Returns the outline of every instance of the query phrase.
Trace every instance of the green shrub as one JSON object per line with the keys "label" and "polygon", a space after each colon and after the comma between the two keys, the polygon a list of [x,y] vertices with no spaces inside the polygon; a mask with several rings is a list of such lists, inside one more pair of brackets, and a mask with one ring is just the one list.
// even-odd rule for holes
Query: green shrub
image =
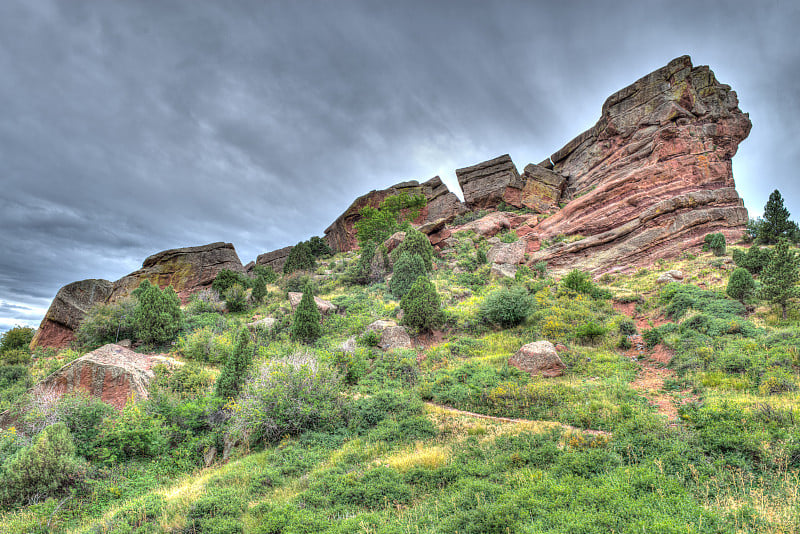
{"label": "green shrub", "polygon": [[427,236],[418,230],[412,228],[406,229],[406,235],[403,241],[392,251],[391,256],[393,261],[397,262],[404,252],[406,252],[411,255],[418,255],[423,261],[424,267],[427,272],[431,272],[434,253],[433,248]]}
{"label": "green shrub", "polygon": [[212,283],[212,288],[221,298],[233,285],[238,284],[244,287],[249,287],[249,278],[242,273],[223,268],[217,275]]}
{"label": "green shrub", "polygon": [[197,361],[217,364],[225,362],[233,351],[235,340],[231,337],[232,331],[227,331],[221,334],[219,329],[209,325],[196,330],[188,335],[180,337],[177,344],[177,348],[179,353],[188,359]]}
{"label": "green shrub", "polygon": [[404,313],[402,323],[417,332],[431,329],[440,323],[442,315],[439,296],[433,283],[426,276],[421,276],[414,283],[407,293],[401,298],[400,306]]}
{"label": "green shrub", "polygon": [[375,330],[370,330],[361,335],[357,340],[358,344],[365,347],[377,347],[380,341],[381,337],[381,333]]}
{"label": "green shrub", "polygon": [[96,442],[97,446],[93,448],[93,455],[99,459],[111,464],[137,457],[154,457],[164,452],[168,443],[161,420],[145,410],[141,402],[128,402],[118,417],[107,417],[102,421]]}
{"label": "green shrub", "polygon": [[56,423],[44,429],[31,445],[20,450],[4,462],[2,466],[3,483],[0,489],[5,503],[23,503],[35,497],[41,498],[53,496],[64,491],[72,485],[82,476],[83,468],[75,456],[75,445],[68,429],[63,423]]}
{"label": "green shrub", "polygon": [[279,276],[273,269],[270,265],[255,265],[253,269],[253,273],[256,278],[262,278],[265,283],[269,284],[273,283],[277,281]]}
{"label": "green shrub", "polygon": [[646,330],[642,333],[642,337],[646,344],[648,348],[652,348],[662,342],[663,338],[663,333],[657,328],[650,328],[652,329]]}
{"label": "green shrub", "polygon": [[632,344],[629,338],[625,335],[621,335],[617,344],[617,348],[621,349],[622,350],[629,350],[632,348]]}
{"label": "green shrub", "polygon": [[606,335],[607,329],[602,326],[590,321],[576,328],[575,334],[576,338],[582,342],[590,343],[594,343],[598,340]]}
{"label": "green shrub", "polygon": [[247,294],[245,288],[241,285],[237,283],[232,286],[224,293],[224,297],[226,308],[231,312],[239,312],[247,309]]}
{"label": "green shrub", "polygon": [[266,282],[263,277],[257,276],[254,280],[252,286],[251,299],[254,304],[258,305],[262,303],[267,294]]}
{"label": "green shrub", "polygon": [[23,349],[27,350],[35,334],[35,329],[29,327],[15,326],[0,335],[0,354],[14,350]]}
{"label": "green shrub", "polygon": [[295,435],[307,430],[335,427],[341,419],[341,379],[336,371],[307,354],[299,353],[282,360],[272,360],[265,363],[246,381],[229,422],[229,432],[232,437],[251,443],[262,441],[274,441],[285,435]]}
{"label": "green shrub", "polygon": [[533,265],[533,270],[540,278],[544,278],[547,273],[547,263],[544,261],[540,261]]}
{"label": "green shrub", "polygon": [[531,297],[524,288],[517,286],[509,288],[504,288],[496,290],[489,294],[483,302],[481,306],[480,313],[481,317],[486,321],[504,328],[509,328],[523,323],[531,312],[533,307],[533,301]]}
{"label": "green shrub", "polygon": [[110,304],[97,304],[90,309],[86,317],[81,323],[76,332],[76,339],[83,347],[94,348],[123,339],[134,338],[136,299],[126,298]]}
{"label": "green shrub", "polygon": [[351,284],[357,284],[364,285],[368,284],[372,281],[371,270],[372,261],[376,253],[378,247],[375,242],[367,242],[362,244],[359,257],[356,263],[350,266],[347,270],[344,277],[347,282]]}
{"label": "green shrub", "polygon": [[618,332],[624,336],[628,336],[637,334],[637,329],[635,324],[632,319],[623,319],[618,326]]}
{"label": "green shrub", "polygon": [[287,293],[292,292],[302,292],[309,286],[312,288],[313,294],[317,294],[317,286],[309,275],[296,273],[292,275],[286,276],[282,285]]}
{"label": "green shrub", "polygon": [[746,252],[737,249],[733,251],[732,256],[733,260],[737,266],[747,269],[752,275],[759,275],[769,262],[772,256],[771,250],[767,248],[762,248],[756,245],[752,245]]}
{"label": "green shrub", "polygon": [[707,234],[704,239],[704,247],[712,252],[717,256],[721,256],[725,254],[726,250],[726,241],[725,236],[721,233],[714,233],[710,234]]}
{"label": "green shrub", "polygon": [[720,292],[704,290],[692,285],[687,284],[669,283],[662,290],[660,299],[662,304],[665,304],[664,312],[667,317],[674,320],[680,320],[686,313],[690,309],[717,317],[743,316],[746,312],[744,305],[739,302],[733,301],[727,298]]}
{"label": "green shrub", "polygon": [[321,322],[322,318],[314,300],[313,291],[309,284],[304,290],[302,298],[294,314],[291,329],[291,337],[296,340],[306,343],[310,343],[316,341],[322,333],[322,329]]}
{"label": "green shrub", "polygon": [[516,231],[512,229],[501,233],[498,238],[504,243],[513,243],[519,240]]}
{"label": "green shrub", "polygon": [[191,295],[184,311],[187,320],[192,317],[204,314],[215,314],[222,313],[225,309],[225,305],[220,299],[218,293],[212,290],[203,290]]}
{"label": "green shrub", "polygon": [[313,271],[316,267],[316,262],[309,246],[306,242],[300,242],[292,248],[283,267],[284,274],[289,274],[296,271]]}
{"label": "green shrub", "polygon": [[247,327],[241,327],[237,335],[237,342],[234,350],[228,358],[217,380],[215,394],[221,398],[234,398],[238,395],[245,380],[254,355],[251,340],[250,334]]}
{"label": "green shrub", "polygon": [[138,299],[134,312],[134,330],[138,338],[144,342],[160,345],[165,344],[174,339],[181,327],[182,316],[180,306],[180,300],[170,285],[162,291],[147,280],[143,280],[140,285],[132,294]]}
{"label": "green shrub", "polygon": [[594,291],[595,287],[588,274],[576,269],[574,269],[567,274],[561,281],[562,286],[578,293],[585,294],[590,294]]}
{"label": "green shrub", "polygon": [[755,292],[755,282],[749,271],[743,268],[736,268],[729,278],[726,290],[727,295],[742,302],[750,298]]}
{"label": "green shrub", "polygon": [[417,254],[404,251],[399,257],[394,266],[394,272],[389,284],[390,290],[394,297],[400,299],[410,290],[414,283],[420,276],[424,276],[426,272],[425,264],[423,258]]}
{"label": "green shrub", "polygon": [[107,417],[111,417],[117,413],[113,407],[86,393],[81,393],[70,395],[63,395],[56,406],[57,419],[65,424],[74,438],[76,447],[76,452],[80,455],[88,458],[91,454],[100,431],[101,422]]}
{"label": "green shrub", "polygon": [[789,372],[783,369],[772,369],[763,376],[759,388],[759,392],[763,395],[770,395],[794,391],[798,389],[795,379]]}
{"label": "green shrub", "polygon": [[324,238],[317,236],[313,236],[307,242],[309,250],[314,257],[317,258],[333,255],[333,252],[328,243]]}
{"label": "green shrub", "polygon": [[367,206],[361,209],[359,213],[361,219],[355,222],[355,227],[359,244],[362,248],[368,242],[381,243],[392,234],[401,229],[403,221],[411,221],[417,218],[427,203],[426,197],[421,194],[410,195],[406,193],[386,197],[377,208]]}

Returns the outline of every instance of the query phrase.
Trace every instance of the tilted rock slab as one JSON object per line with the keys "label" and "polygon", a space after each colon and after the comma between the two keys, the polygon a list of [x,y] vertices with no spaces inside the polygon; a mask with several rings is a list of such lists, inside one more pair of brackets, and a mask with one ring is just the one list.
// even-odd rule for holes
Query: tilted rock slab
{"label": "tilted rock slab", "polygon": [[257,257],[255,264],[258,265],[269,266],[277,273],[281,273],[290,253],[294,246],[289,246],[262,254]]}
{"label": "tilted rock slab", "polygon": [[607,98],[598,124],[574,139],[549,158],[554,171],[567,179],[565,207],[536,226],[537,237],[543,242],[560,234],[586,236],[581,240],[546,248],[532,255],[530,262],[545,261],[555,269],[576,267],[598,271],[618,266],[645,265],[660,257],[674,257],[684,250],[700,246],[706,233],[722,232],[730,243],[742,237],[749,215],[735,189],[731,162],[740,142],[746,138],[751,128],[750,119],[738,107],[737,95],[729,86],[719,83],[707,66],[693,67],[689,56],[682,56]]}
{"label": "tilted rock slab", "polygon": [[427,205],[423,208],[419,217],[412,222],[419,225],[441,219],[451,220],[457,215],[464,212],[466,208],[456,195],[451,192],[438,176],[421,184],[414,180],[397,184],[383,190],[374,190],[356,199],[347,210],[334,221],[325,231],[325,236],[330,247],[337,252],[343,252],[356,249],[358,245],[354,225],[361,218],[360,211],[365,207],[369,206],[377,208],[386,197],[404,193],[412,195],[421,194],[427,198]]}
{"label": "tilted rock slab", "polygon": [[144,399],[148,397],[148,388],[154,376],[153,367],[161,363],[170,366],[181,365],[180,362],[164,356],[141,354],[115,344],[107,344],[69,363],[45,379],[34,387],[34,394],[53,394],[58,396],[83,390],[120,410],[124,407],[128,400]]}
{"label": "tilted rock slab", "polygon": [[100,279],[89,279],[68,284],[60,289],[51,304],[31,343],[31,350],[38,346],[60,348],[68,346],[75,338],[75,331],[90,309],[96,304],[106,302],[112,292],[112,282]]}

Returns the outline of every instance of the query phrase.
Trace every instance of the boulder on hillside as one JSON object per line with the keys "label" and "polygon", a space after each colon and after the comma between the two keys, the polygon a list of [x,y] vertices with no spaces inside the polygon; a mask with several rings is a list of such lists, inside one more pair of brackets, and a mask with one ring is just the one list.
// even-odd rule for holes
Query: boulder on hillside
{"label": "boulder on hillside", "polygon": [[405,327],[399,326],[393,321],[377,320],[366,327],[365,332],[375,331],[381,333],[381,338],[377,346],[385,351],[400,348],[408,348],[412,347],[411,339]]}
{"label": "boulder on hillside", "polygon": [[252,331],[259,330],[267,330],[272,329],[277,322],[276,318],[268,317],[264,317],[264,318],[256,320],[245,325]]}
{"label": "boulder on hillside", "polygon": [[404,241],[406,236],[406,232],[400,231],[393,234],[382,243],[387,248],[387,252],[391,252]]}
{"label": "boulder on hillside", "polygon": [[512,225],[510,218],[505,213],[499,212],[493,212],[479,219],[472,221],[454,229],[453,231],[473,231],[478,234],[488,238],[494,236],[504,229],[510,229]]}
{"label": "boulder on hillside", "polygon": [[522,183],[516,167],[508,154],[496,158],[468,167],[456,170],[456,175],[464,196],[464,201],[470,209],[489,208],[497,207],[504,198],[508,186],[518,186]]}
{"label": "boulder on hillside", "polygon": [[68,346],[75,338],[75,331],[83,320],[92,306],[106,302],[112,291],[112,282],[100,279],[89,279],[68,284],[60,289],[53,300],[30,345],[31,350],[38,346],[60,348]]}
{"label": "boulder on hillside", "polygon": [[490,274],[499,278],[510,278],[514,279],[516,275],[518,268],[516,264],[502,264],[492,263],[490,270]]}
{"label": "boulder on hillside", "polygon": [[544,377],[554,377],[561,376],[566,367],[558,355],[552,343],[548,341],[537,341],[523,346],[512,356],[508,359],[508,364],[532,375],[540,375]]}
{"label": "boulder on hillside", "polygon": [[224,269],[243,273],[244,269],[232,243],[217,242],[207,245],[174,249],[163,251],[146,258],[141,269],[130,274],[114,282],[110,302],[130,295],[145,278],[162,289],[170,284],[175,289],[183,304],[187,303],[191,294],[209,288],[220,271]]}
{"label": "boulder on hillside", "polygon": [[[326,315],[336,311],[337,307],[332,303],[315,296],[314,299],[316,305],[322,315]],[[302,299],[303,293],[301,292],[289,292],[288,295],[293,312],[296,309]]]}
{"label": "boulder on hillside", "polygon": [[670,270],[660,275],[656,281],[659,284],[664,284],[674,282],[679,282],[683,280],[684,276],[682,272],[678,270]]}
{"label": "boulder on hillside", "polygon": [[487,254],[487,258],[490,263],[499,264],[506,264],[515,265],[523,263],[526,250],[526,241],[519,239],[512,243],[505,243],[496,238],[488,240],[492,245]]}
{"label": "boulder on hillside", "polygon": [[153,368],[160,363],[170,366],[181,365],[181,362],[159,355],[140,354],[115,344],[107,344],[71,362],[46,378],[34,387],[34,394],[52,394],[58,397],[79,390],[83,390],[120,410],[124,407],[129,399],[137,400],[147,398],[149,385],[154,377]]}

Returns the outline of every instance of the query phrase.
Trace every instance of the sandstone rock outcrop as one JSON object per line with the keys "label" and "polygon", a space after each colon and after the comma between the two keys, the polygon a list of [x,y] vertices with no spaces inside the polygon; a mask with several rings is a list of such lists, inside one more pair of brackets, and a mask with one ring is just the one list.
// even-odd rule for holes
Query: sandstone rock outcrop
{"label": "sandstone rock outcrop", "polygon": [[162,288],[171,284],[184,304],[188,301],[190,295],[203,289],[209,288],[219,272],[224,269],[240,272],[244,270],[233,245],[229,243],[218,242],[202,246],[173,249],[160,252],[145,259],[142,268],[114,282],[112,294],[108,300],[113,301],[129,295],[145,279]]}
{"label": "sandstone rock outcrop", "polygon": [[51,304],[31,343],[31,349],[40,346],[59,348],[68,346],[75,338],[74,332],[85,317],[90,308],[96,304],[106,302],[112,292],[112,282],[100,279],[89,279],[68,284],[60,289]]}
{"label": "sandstone rock outcrop", "polygon": [[556,377],[562,375],[566,367],[558,355],[552,343],[548,341],[537,341],[523,346],[512,356],[508,359],[508,364],[532,375],[540,375],[544,377]]}
{"label": "sandstone rock outcrop", "polygon": [[325,231],[325,237],[333,250],[339,252],[352,250],[357,248],[356,232],[353,225],[361,218],[360,212],[365,206],[378,207],[386,197],[404,193],[412,195],[421,193],[427,200],[427,204],[414,223],[419,224],[436,221],[440,219],[451,220],[466,209],[456,195],[451,192],[438,176],[421,184],[414,180],[397,184],[383,190],[374,190],[356,199],[347,210],[334,221]]}
{"label": "sandstone rock outcrop", "polygon": [[45,379],[34,387],[34,393],[49,393],[59,396],[79,390],[83,390],[105,402],[121,410],[129,399],[137,400],[147,398],[149,384],[154,377],[153,368],[160,363],[170,366],[181,365],[177,361],[163,356],[140,354],[118,345],[108,344],[93,351],[69,363]]}
{"label": "sandstone rock outcrop", "polygon": [[546,248],[533,255],[530,262],[545,261],[552,267],[575,267],[598,271],[617,265],[646,264],[659,257],[674,256],[686,249],[698,247],[707,233],[722,232],[730,242],[741,238],[748,215],[735,189],[731,161],[741,141],[747,137],[751,127],[748,116],[739,109],[736,93],[728,86],[719,83],[707,66],[693,67],[689,56],[682,56],[607,98],[598,124],[574,139],[550,157],[553,171],[567,178],[566,206],[537,226],[536,235],[542,242],[559,235],[587,237],[571,243]]}
{"label": "sandstone rock outcrop", "polygon": [[258,256],[255,263],[258,265],[269,266],[277,273],[281,273],[291,251],[295,247],[291,246],[288,246],[283,248],[262,254]]}
{"label": "sandstone rock outcrop", "polygon": [[[335,312],[338,308],[332,303],[315,296],[314,299],[316,305],[321,314],[324,315]],[[288,297],[293,310],[297,308],[302,299],[303,293],[299,292],[289,292]]]}

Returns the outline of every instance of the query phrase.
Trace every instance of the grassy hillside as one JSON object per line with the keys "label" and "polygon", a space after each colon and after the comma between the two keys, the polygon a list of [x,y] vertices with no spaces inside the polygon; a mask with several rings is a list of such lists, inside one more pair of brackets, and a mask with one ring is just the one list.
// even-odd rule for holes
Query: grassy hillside
{"label": "grassy hillside", "polygon": [[[754,300],[744,305],[723,294],[732,266],[730,255],[692,254],[633,272],[607,274],[576,292],[545,272],[522,269],[514,280],[490,278],[483,237],[460,234],[459,244],[435,261],[431,276],[445,312],[439,327],[414,337],[415,348],[383,352],[365,328],[376,319],[397,320],[400,308],[386,281],[363,286],[347,282],[347,269],[358,261],[358,254],[340,254],[323,260],[309,278],[318,296],[338,306],[338,312],[325,318],[321,337],[311,345],[291,341],[292,314],[285,290],[303,287],[302,274],[284,275],[267,286],[266,300],[237,313],[221,313],[214,303],[195,301],[184,310],[183,329],[175,345],[138,350],[164,350],[187,363],[173,374],[161,372],[149,399],[112,414],[85,397],[67,399],[58,406],[39,406],[0,436],[1,462],[38,442],[34,434],[55,420],[68,426],[76,452],[69,459],[70,479],[50,491],[16,496],[6,492],[0,527],[3,532],[236,533],[367,532],[371,533],[642,532],[795,532],[800,530],[800,316],[795,306],[784,321],[779,311]],[[235,399],[215,396],[215,382],[236,349],[241,325],[266,315],[278,320],[272,328],[257,330],[247,347],[251,378]],[[567,369],[557,378],[532,377],[507,365],[508,358],[524,344],[539,340],[553,341]],[[532,305],[521,324],[501,329],[486,303],[506,287],[519,288]],[[89,343],[75,350],[39,355],[27,365],[27,384],[93,346]],[[656,278],[674,268],[684,272],[684,282],[659,285]],[[353,335],[357,346],[350,354],[339,347]]]}

